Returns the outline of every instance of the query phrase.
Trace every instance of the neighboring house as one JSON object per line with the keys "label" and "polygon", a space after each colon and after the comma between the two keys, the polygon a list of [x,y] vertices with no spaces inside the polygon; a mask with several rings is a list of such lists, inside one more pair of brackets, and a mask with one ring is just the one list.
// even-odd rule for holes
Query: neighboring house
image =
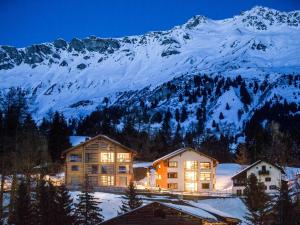
{"label": "neighboring house", "polygon": [[148,224],[167,225],[173,224],[180,225],[237,225],[241,221],[235,218],[221,216],[214,214],[202,209],[189,206],[182,205],[178,205],[167,203],[153,202],[146,205],[142,206],[127,213],[118,216],[108,220],[99,224],[106,225],[144,225]]}
{"label": "neighboring house", "polygon": [[126,187],[133,178],[133,158],[136,153],[135,151],[104,135],[99,135],[92,138],[88,138],[83,142],[63,152],[65,159],[65,182],[68,187],[72,189],[80,189],[86,176],[90,184],[91,185],[96,188],[105,187]]}
{"label": "neighboring house", "polygon": [[271,163],[261,160],[260,160],[245,168],[232,177],[233,185],[233,194],[242,195],[246,186],[246,182],[248,177],[252,174],[253,174],[257,177],[258,181],[263,183],[265,185],[266,189],[266,193],[273,194],[271,193],[276,193],[281,186],[281,184],[285,171],[280,167]]}
{"label": "neighboring house", "polygon": [[211,191],[215,190],[216,176],[216,167],[218,163],[217,160],[202,153],[191,148],[182,148],[162,157],[158,159],[153,162],[153,166],[156,171],[156,186],[160,188],[174,191],[187,192],[204,192]]}

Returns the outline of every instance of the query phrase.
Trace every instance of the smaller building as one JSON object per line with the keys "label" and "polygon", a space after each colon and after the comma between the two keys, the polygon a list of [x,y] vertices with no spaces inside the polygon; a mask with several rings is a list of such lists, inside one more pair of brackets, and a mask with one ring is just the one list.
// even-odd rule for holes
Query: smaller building
{"label": "smaller building", "polygon": [[216,176],[216,167],[218,163],[217,160],[198,151],[194,149],[190,148],[181,148],[154,161],[153,166],[156,171],[156,183],[157,187],[167,190],[182,192],[207,192],[215,190]]}
{"label": "smaller building", "polygon": [[245,168],[236,174],[232,177],[233,184],[232,193],[238,195],[243,195],[245,187],[246,187],[247,178],[252,174],[253,174],[257,177],[258,181],[258,182],[262,182],[265,186],[266,190],[266,193],[270,194],[278,192],[278,188],[280,188],[285,172],[281,167],[271,163],[261,160],[260,160]]}
{"label": "smaller building", "polygon": [[180,225],[234,225],[239,224],[240,220],[231,217],[227,217],[221,216],[214,214],[202,209],[188,206],[181,206],[168,203],[153,202],[146,205],[140,207],[127,213],[121,215],[108,220],[101,223],[103,225],[147,225],[145,224],[169,225],[173,224]]}

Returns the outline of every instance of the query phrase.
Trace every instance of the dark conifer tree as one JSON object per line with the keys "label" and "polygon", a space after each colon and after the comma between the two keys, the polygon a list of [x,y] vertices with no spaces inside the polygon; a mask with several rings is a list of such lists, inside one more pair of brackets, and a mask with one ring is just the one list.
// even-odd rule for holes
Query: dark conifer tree
{"label": "dark conifer tree", "polygon": [[241,100],[244,104],[249,105],[251,103],[251,99],[250,94],[249,94],[247,89],[246,86],[245,82],[242,82],[241,86],[240,87],[240,92]]}
{"label": "dark conifer tree", "polygon": [[274,209],[273,207],[274,213],[274,224],[272,225],[283,225],[281,224],[288,225],[299,225],[300,221],[295,220],[296,217],[297,219],[297,211],[291,197],[291,193],[288,186],[287,182],[283,181],[281,185],[280,190],[276,199]]}
{"label": "dark conifer tree", "polygon": [[182,109],[180,121],[183,122],[188,118],[188,114],[186,109],[183,105]]}
{"label": "dark conifer tree", "polygon": [[58,187],[56,198],[57,206],[57,225],[73,225],[75,222],[75,218],[73,214],[73,201],[71,197],[67,188],[63,185],[59,186],[61,187]]}
{"label": "dark conifer tree", "polygon": [[15,209],[13,213],[13,224],[18,225],[34,225],[33,210],[31,198],[27,185],[24,180],[22,180],[18,188],[16,199],[16,203]]}
{"label": "dark conifer tree", "polygon": [[124,197],[122,197],[126,199],[123,202],[122,200],[122,205],[120,206],[120,210],[119,214],[122,214],[130,211],[139,207],[143,204],[142,200],[138,197],[137,193],[136,188],[133,182],[131,181],[127,189]]}
{"label": "dark conifer tree", "polygon": [[263,183],[258,182],[257,177],[253,174],[251,174],[248,178],[246,187],[244,191],[245,199],[245,204],[249,212],[249,213],[246,214],[245,218],[248,222],[249,224],[258,225],[269,225],[272,218],[271,213],[271,197],[267,194],[265,192],[265,187]]}
{"label": "dark conifer tree", "polygon": [[220,120],[223,120],[224,118],[224,116],[222,112],[220,112],[219,117]]}
{"label": "dark conifer tree", "polygon": [[57,162],[61,160],[61,152],[66,149],[70,147],[69,137],[70,133],[66,122],[62,114],[55,112],[55,113],[51,122],[51,123],[48,135],[48,145],[49,151],[53,161]]}
{"label": "dark conifer tree", "polygon": [[83,190],[78,196],[78,202],[79,203],[75,204],[76,208],[75,213],[76,221],[75,225],[96,225],[102,222],[103,221],[103,217],[101,214],[102,209],[99,208],[98,205],[100,202],[96,200],[94,196],[93,195],[92,188],[89,184],[87,176],[86,175]]}

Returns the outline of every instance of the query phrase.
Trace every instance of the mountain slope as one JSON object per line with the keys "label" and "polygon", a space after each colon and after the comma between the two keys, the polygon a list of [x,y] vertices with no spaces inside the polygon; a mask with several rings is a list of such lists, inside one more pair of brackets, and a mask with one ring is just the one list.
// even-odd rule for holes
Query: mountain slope
{"label": "mountain slope", "polygon": [[[229,76],[233,80],[240,74],[247,87],[255,82],[261,85],[266,82],[267,89],[255,93],[250,89],[252,103],[245,106],[241,99],[238,87],[231,86],[216,96],[209,96],[206,114],[206,128],[211,128],[212,120],[218,120],[219,115],[222,111],[227,122],[223,127],[232,132],[242,131],[243,123],[251,117],[251,111],[273,98],[274,93],[279,93],[282,99],[286,99],[290,102],[298,102],[297,94],[299,90],[299,85],[287,85],[287,79],[284,74],[295,74],[300,73],[300,11],[295,11],[287,13],[261,7],[256,7],[235,17],[223,20],[213,20],[200,16],[195,16],[181,26],[177,26],[168,31],[152,32],[143,35],[112,39],[90,37],[82,40],[74,38],[69,43],[60,38],[52,43],[46,43],[17,49],[9,46],[0,46],[0,89],[4,91],[13,86],[19,86],[28,90],[28,95],[31,100],[31,108],[36,119],[40,119],[50,110],[62,111],[68,117],[76,117],[88,114],[98,106],[104,105],[105,97],[109,97],[109,105],[123,104],[129,104],[128,107],[137,105],[146,89],[145,101],[169,81],[173,80],[177,84],[177,92],[164,103],[160,102],[152,111],[166,110],[169,106],[173,111],[179,103],[175,100],[180,92],[184,90],[184,84],[196,74],[208,74],[212,79],[218,75],[225,79]],[[187,106],[194,116],[197,106],[203,102],[203,96],[199,95],[195,105]],[[237,114],[239,110],[246,112],[240,119]],[[227,102],[230,106],[230,110],[224,111]],[[189,127],[193,116],[185,126]],[[204,84],[201,90],[209,87]],[[130,101],[135,96],[136,102]],[[215,93],[214,86],[210,92]]]}

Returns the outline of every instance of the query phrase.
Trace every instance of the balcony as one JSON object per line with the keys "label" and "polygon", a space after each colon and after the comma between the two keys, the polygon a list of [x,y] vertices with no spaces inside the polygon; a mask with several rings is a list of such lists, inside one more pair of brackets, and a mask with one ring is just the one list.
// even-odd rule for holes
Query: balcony
{"label": "balcony", "polygon": [[259,170],[258,173],[260,175],[269,175],[270,174],[269,170]]}

